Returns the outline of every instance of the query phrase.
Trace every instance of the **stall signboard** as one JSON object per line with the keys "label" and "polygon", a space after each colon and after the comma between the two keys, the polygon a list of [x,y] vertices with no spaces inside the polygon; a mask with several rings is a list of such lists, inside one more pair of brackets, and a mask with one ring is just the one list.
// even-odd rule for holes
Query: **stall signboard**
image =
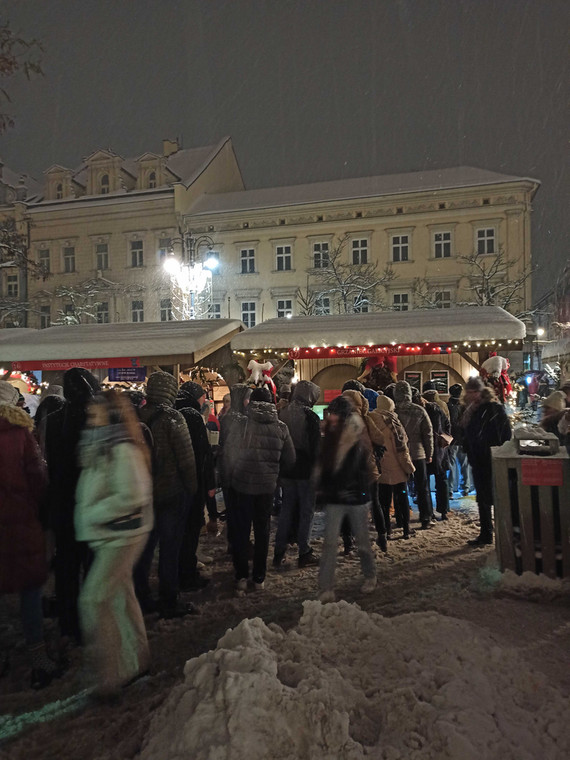
{"label": "stall signboard", "polygon": [[411,387],[416,389],[421,392],[422,386],[422,371],[404,371],[404,378],[407,383],[408,382]]}
{"label": "stall signboard", "polygon": [[75,359],[49,360],[29,361],[12,361],[12,371],[32,371],[36,370],[51,371],[57,370],[62,371],[77,367],[88,369],[107,368],[121,368],[126,367],[141,368],[141,363],[138,357],[119,358]]}
{"label": "stall signboard", "polygon": [[108,378],[110,382],[144,382],[146,378],[146,367],[123,367],[119,368],[110,368],[108,374]]}
{"label": "stall signboard", "polygon": [[449,372],[446,370],[435,370],[430,372],[430,378],[435,387],[435,390],[440,394],[449,394]]}

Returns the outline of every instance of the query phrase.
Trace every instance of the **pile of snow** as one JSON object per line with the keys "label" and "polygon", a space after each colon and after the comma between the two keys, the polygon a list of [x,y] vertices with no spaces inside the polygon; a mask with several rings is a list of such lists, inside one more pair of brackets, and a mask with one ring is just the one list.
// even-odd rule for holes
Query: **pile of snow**
{"label": "pile of snow", "polygon": [[551,760],[570,755],[570,732],[565,699],[542,675],[532,672],[518,656],[497,646],[488,634],[472,624],[435,613],[411,613],[389,619],[344,602],[325,605],[312,601],[304,603],[304,613],[297,628],[287,633],[275,625],[266,626],[261,619],[245,620],[221,638],[216,649],[186,663],[184,683],[176,687],[154,716],[139,760],[176,760],[182,757],[204,760],[356,760],[369,757],[385,760]]}

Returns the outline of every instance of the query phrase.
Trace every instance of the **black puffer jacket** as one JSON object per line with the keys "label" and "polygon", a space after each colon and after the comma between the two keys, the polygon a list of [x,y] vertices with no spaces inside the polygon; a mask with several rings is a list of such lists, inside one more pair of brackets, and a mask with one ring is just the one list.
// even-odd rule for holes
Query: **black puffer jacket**
{"label": "black puffer jacket", "polygon": [[208,440],[207,430],[197,401],[192,395],[181,388],[175,402],[175,407],[182,415],[186,421],[189,430],[195,457],[197,473],[197,494],[199,499],[203,501],[207,491],[215,488],[216,484],[214,465],[214,460],[211,447]]}
{"label": "black puffer jacket", "polygon": [[287,425],[296,453],[296,461],[292,468],[282,470],[282,478],[286,480],[301,480],[310,479],[313,468],[318,458],[320,446],[320,421],[318,415],[312,411],[312,407],[318,399],[320,394],[320,387],[309,381],[299,381],[295,389],[292,401],[279,411],[279,418]]}
{"label": "black puffer jacket", "polygon": [[219,420],[220,426],[219,447],[223,446],[234,424],[239,420],[241,416],[245,414],[245,399],[251,395],[252,390],[247,384],[235,384],[230,388],[231,406],[229,411]]}
{"label": "black puffer jacket", "polygon": [[451,434],[454,438],[453,443],[455,445],[462,445],[464,432],[461,421],[465,407],[461,403],[459,398],[451,396],[447,402],[450,415],[451,430]]}
{"label": "black puffer jacket", "polygon": [[255,495],[272,493],[275,489],[280,470],[289,468],[295,463],[295,449],[286,425],[278,419],[276,407],[271,403],[257,401],[249,403],[247,415],[236,421],[231,430],[222,450],[222,468],[225,484],[242,493]]}
{"label": "black puffer jacket", "polygon": [[365,504],[371,500],[371,494],[370,487],[373,480],[370,465],[370,447],[367,441],[367,435],[365,425],[357,413],[353,413],[346,419],[334,456],[334,461],[328,462],[328,468],[319,469],[317,473],[317,487],[319,501],[329,504],[341,504],[354,505]]}
{"label": "black puffer jacket", "polygon": [[438,468],[447,468],[447,449],[439,445],[439,433],[451,434],[451,426],[449,417],[445,414],[438,403],[426,401],[425,408],[432,425],[434,441],[434,451],[432,461],[433,469]]}
{"label": "black puffer jacket", "polygon": [[482,472],[488,472],[490,478],[492,464],[491,447],[499,446],[512,438],[512,432],[510,422],[503,406],[496,399],[495,393],[486,387],[481,393],[482,401],[477,407],[468,407],[463,418],[465,433],[463,443],[470,465]]}
{"label": "black puffer jacket", "polygon": [[186,421],[181,413],[172,407],[177,395],[178,385],[176,379],[166,372],[154,372],[148,379],[146,392],[147,404],[138,411],[140,419],[150,428],[153,438],[153,485],[155,506],[181,495],[184,491],[194,494],[197,488],[196,463],[191,438]]}

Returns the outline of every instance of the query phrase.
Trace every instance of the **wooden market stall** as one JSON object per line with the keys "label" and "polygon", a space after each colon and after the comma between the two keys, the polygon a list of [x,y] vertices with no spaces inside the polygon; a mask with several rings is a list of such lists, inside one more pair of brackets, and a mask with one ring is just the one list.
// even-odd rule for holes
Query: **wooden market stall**
{"label": "wooden market stall", "polygon": [[262,362],[269,359],[279,366],[288,358],[294,361],[297,378],[311,380],[320,386],[323,391],[320,403],[339,391],[345,381],[360,376],[366,359],[372,364],[383,361],[401,378],[420,388],[426,380],[432,380],[444,396],[452,384],[466,382],[470,375],[478,372],[482,362],[494,351],[507,358],[522,350],[522,341],[525,336],[525,324],[499,307],[488,306],[428,310],[392,311],[358,314],[299,317],[268,320],[234,337],[231,344],[234,355],[245,368],[252,358]]}

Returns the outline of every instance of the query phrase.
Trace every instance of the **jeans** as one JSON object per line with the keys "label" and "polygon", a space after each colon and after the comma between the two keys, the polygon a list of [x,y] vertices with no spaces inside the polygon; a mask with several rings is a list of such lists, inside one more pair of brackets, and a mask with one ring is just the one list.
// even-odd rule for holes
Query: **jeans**
{"label": "jeans", "polygon": [[159,580],[159,597],[161,605],[166,607],[175,605],[178,595],[179,556],[182,544],[190,501],[182,494],[167,502],[155,504],[154,514],[155,524],[140,558],[135,568],[134,577],[137,597],[143,603],[150,598],[149,576],[155,549],[158,542],[159,550],[158,576]]}
{"label": "jeans", "polygon": [[452,493],[460,490],[459,483],[459,475],[461,475],[462,486],[461,487],[464,492],[470,491],[472,487],[472,477],[471,468],[469,465],[466,453],[462,447],[454,444],[448,447],[449,467],[450,471],[449,478],[449,486]]}
{"label": "jeans", "polygon": [[253,495],[233,491],[228,511],[228,523],[231,527],[232,542],[231,546],[236,580],[249,578],[249,541],[252,525],[254,533],[254,552],[252,578],[255,583],[261,583],[265,580],[267,559],[269,543],[271,512],[273,505],[274,493]]}
{"label": "jeans", "polygon": [[422,524],[428,523],[431,519],[433,515],[433,508],[427,472],[426,459],[413,460],[413,463],[416,469],[413,475],[416,490],[420,520]]}
{"label": "jeans", "polygon": [[354,505],[336,504],[327,504],[326,509],[325,534],[322,553],[319,568],[319,586],[321,591],[333,591],[336,565],[338,541],[341,523],[344,517],[348,517],[357,542],[361,568],[365,578],[374,578],[376,574],[375,558],[372,549],[368,532],[368,519],[371,503]]}
{"label": "jeans", "polygon": [[27,589],[20,592],[20,615],[25,639],[28,646],[43,642],[43,621],[42,598],[42,587]]}
{"label": "jeans", "polygon": [[299,556],[305,554],[310,551],[310,542],[315,506],[315,493],[314,488],[310,480],[287,480],[282,487],[282,501],[275,540],[275,555],[279,556],[285,554],[287,547],[290,529],[294,519],[297,503],[299,506],[299,512],[297,538]]}
{"label": "jeans", "polygon": [[387,528],[387,534],[391,533],[389,512],[391,503],[393,498],[396,520],[397,524],[402,527],[404,536],[409,534],[409,526],[410,512],[407,491],[406,482],[394,485],[379,483],[379,497],[380,505],[384,514]]}

